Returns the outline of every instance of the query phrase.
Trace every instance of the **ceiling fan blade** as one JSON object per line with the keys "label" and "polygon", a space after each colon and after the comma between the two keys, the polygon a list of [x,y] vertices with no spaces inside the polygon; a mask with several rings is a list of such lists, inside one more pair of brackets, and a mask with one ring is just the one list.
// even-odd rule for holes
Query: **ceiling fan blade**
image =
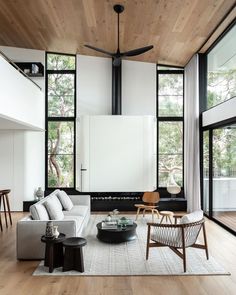
{"label": "ceiling fan blade", "polygon": [[117,58],[113,58],[113,65],[116,66],[120,66],[121,62],[121,57],[115,57]]}
{"label": "ceiling fan blade", "polygon": [[142,54],[152,49],[153,47],[153,45],[149,45],[151,46],[148,46],[132,50],[125,52],[122,53],[122,56],[134,56]]}
{"label": "ceiling fan blade", "polygon": [[113,56],[114,54],[105,50],[98,48],[96,48],[96,47],[85,44],[84,46],[93,50],[103,53],[108,55]]}

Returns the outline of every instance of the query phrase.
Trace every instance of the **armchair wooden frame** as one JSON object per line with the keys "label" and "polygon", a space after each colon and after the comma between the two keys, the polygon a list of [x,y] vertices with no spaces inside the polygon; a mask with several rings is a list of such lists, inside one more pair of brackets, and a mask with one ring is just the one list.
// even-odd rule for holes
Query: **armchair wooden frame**
{"label": "armchair wooden frame", "polygon": [[[209,259],[207,240],[206,234],[205,223],[204,219],[197,222],[185,224],[167,224],[147,223],[148,227],[147,236],[146,259],[148,261],[149,253],[149,247],[165,247],[167,246],[176,254],[183,260],[183,264],[184,272],[186,272],[186,247],[192,247],[206,250],[205,251],[207,260]],[[202,228],[203,232],[204,244],[200,244],[196,243],[198,237]],[[156,241],[151,238],[151,232],[152,228],[156,231],[157,237]],[[182,253],[180,250],[178,249],[182,249]]]}

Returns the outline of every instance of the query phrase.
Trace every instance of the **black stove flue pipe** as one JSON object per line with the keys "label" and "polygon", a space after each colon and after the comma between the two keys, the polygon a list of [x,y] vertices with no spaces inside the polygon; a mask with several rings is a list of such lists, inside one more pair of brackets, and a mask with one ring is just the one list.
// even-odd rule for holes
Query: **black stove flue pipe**
{"label": "black stove flue pipe", "polygon": [[114,66],[112,62],[112,115],[121,115],[122,113],[122,103],[121,84],[121,67],[122,61],[119,66]]}

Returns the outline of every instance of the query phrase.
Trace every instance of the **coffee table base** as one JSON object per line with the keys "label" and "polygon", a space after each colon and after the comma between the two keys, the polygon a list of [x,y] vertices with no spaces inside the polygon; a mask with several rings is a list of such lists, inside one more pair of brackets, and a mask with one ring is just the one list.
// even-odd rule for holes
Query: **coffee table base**
{"label": "coffee table base", "polygon": [[127,227],[123,229],[111,230],[104,229],[101,227],[101,223],[97,224],[97,226],[98,231],[97,234],[97,238],[101,241],[107,243],[121,243],[131,241],[136,239],[136,229],[137,225],[135,223],[131,226],[127,226]]}

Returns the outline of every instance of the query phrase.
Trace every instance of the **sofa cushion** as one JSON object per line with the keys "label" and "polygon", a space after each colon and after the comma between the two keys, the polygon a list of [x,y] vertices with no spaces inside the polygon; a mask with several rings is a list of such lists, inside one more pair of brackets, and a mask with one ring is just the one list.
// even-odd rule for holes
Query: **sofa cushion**
{"label": "sofa cushion", "polygon": [[57,191],[57,196],[62,205],[63,209],[67,211],[72,209],[73,208],[73,204],[70,198],[66,193],[66,192],[62,190],[58,192]]}
{"label": "sofa cushion", "polygon": [[191,213],[185,215],[180,219],[180,223],[182,224],[191,223],[199,221],[203,218],[203,211],[201,210],[197,210],[199,211],[195,211]]}
{"label": "sofa cushion", "polygon": [[84,221],[84,218],[81,216],[64,216],[64,220],[75,220],[76,224],[76,233],[79,234],[81,228]]}
{"label": "sofa cushion", "polygon": [[67,216],[81,216],[85,217],[87,215],[89,208],[88,206],[84,205],[76,205],[69,211],[63,211],[64,215]]}
{"label": "sofa cushion", "polygon": [[55,195],[48,197],[44,204],[48,212],[49,216],[51,220],[62,220],[64,217],[64,215],[62,211],[62,207],[60,202],[56,195]]}
{"label": "sofa cushion", "polygon": [[37,203],[31,206],[30,207],[30,211],[32,218],[32,219],[37,220],[49,220],[49,216],[47,211],[44,205],[40,203]]}

